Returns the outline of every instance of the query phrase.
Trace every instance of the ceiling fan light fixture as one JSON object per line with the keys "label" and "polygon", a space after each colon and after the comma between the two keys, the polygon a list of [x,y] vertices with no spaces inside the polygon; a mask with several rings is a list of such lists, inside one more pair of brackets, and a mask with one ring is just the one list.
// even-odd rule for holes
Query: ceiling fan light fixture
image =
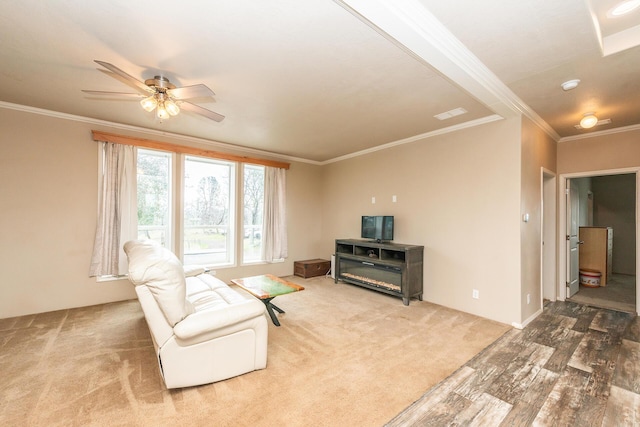
{"label": "ceiling fan light fixture", "polygon": [[180,112],[180,108],[178,106],[173,100],[170,99],[164,102],[164,106],[167,112],[172,116],[176,116]]}
{"label": "ceiling fan light fixture", "polygon": [[588,129],[593,127],[598,123],[598,119],[593,112],[588,112],[590,113],[585,113],[583,118],[582,118],[580,122],[580,126],[585,129]]}
{"label": "ceiling fan light fixture", "polygon": [[163,102],[159,104],[157,108],[156,115],[158,119],[163,120],[167,119],[171,116],[165,107],[164,102]]}
{"label": "ceiling fan light fixture", "polygon": [[141,100],[140,103],[142,107],[145,111],[149,112],[153,111],[156,107],[158,103],[154,95],[148,97]]}
{"label": "ceiling fan light fixture", "polygon": [[226,117],[222,115],[184,100],[196,98],[211,97],[216,94],[204,84],[199,84],[183,87],[177,87],[164,76],[156,76],[152,79],[146,79],[144,83],[112,64],[103,61],[95,60],[95,62],[111,72],[111,75],[134,87],[140,93],[131,93],[96,91],[82,90],[86,93],[98,95],[109,95],[124,98],[141,97],[140,105],[147,112],[153,112],[160,121],[168,119],[179,114],[181,109],[178,105],[184,102],[184,106],[188,112],[199,114],[218,123]]}

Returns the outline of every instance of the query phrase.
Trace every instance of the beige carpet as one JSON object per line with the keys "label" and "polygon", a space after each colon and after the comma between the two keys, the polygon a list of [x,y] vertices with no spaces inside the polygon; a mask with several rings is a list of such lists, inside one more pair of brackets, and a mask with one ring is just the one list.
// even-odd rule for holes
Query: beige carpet
{"label": "beige carpet", "polygon": [[289,277],[306,287],[305,291],[276,298],[274,302],[287,312],[279,315],[282,327],[269,326],[268,368],[214,384],[179,390],[166,391],[160,378],[148,331],[137,300],[0,320],[0,370],[3,376],[0,391],[0,425],[64,426],[117,425],[316,426],[381,426],[507,331],[509,326],[425,302],[414,301],[406,308],[399,299],[350,285],[333,283],[329,278],[304,279]]}

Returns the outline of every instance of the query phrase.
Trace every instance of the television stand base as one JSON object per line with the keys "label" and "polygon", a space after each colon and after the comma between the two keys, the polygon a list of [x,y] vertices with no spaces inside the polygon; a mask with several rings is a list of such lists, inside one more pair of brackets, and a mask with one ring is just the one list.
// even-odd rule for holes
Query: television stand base
{"label": "television stand base", "polygon": [[422,302],[423,286],[423,246],[409,245],[395,243],[348,239],[338,239],[336,243],[335,282],[341,281],[396,296],[401,297],[404,305],[408,306],[411,298],[416,298]]}

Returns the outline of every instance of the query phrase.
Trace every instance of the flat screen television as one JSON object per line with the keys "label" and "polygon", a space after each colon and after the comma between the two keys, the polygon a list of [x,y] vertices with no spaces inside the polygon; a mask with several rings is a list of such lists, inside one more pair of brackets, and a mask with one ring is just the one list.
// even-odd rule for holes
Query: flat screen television
{"label": "flat screen television", "polygon": [[364,239],[370,239],[378,241],[392,241],[394,237],[394,216],[362,216],[361,229],[361,237]]}

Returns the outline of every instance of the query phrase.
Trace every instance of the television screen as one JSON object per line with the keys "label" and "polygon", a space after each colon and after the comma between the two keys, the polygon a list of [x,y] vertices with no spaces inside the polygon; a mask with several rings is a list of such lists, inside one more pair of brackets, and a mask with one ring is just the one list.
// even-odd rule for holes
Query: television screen
{"label": "television screen", "polygon": [[361,237],[367,239],[372,239],[378,241],[389,241],[393,240],[394,228],[394,216],[362,216]]}

